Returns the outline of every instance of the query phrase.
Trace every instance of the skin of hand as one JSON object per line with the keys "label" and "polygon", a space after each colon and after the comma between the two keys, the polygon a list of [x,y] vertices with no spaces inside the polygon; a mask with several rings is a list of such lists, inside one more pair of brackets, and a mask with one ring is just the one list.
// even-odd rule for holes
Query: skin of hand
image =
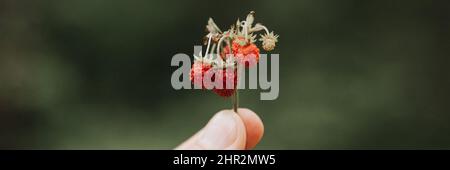
{"label": "skin of hand", "polygon": [[248,109],[239,108],[237,114],[231,110],[223,110],[215,114],[209,121],[206,126],[176,148],[178,150],[237,150],[252,149],[258,144],[262,137],[264,132],[264,127],[262,122],[256,113]]}

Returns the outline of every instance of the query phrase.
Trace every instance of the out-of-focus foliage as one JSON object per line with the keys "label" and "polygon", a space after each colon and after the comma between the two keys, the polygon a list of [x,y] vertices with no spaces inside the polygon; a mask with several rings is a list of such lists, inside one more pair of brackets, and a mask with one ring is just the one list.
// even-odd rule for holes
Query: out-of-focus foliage
{"label": "out-of-focus foliage", "polygon": [[259,101],[259,90],[246,90],[241,92],[241,106],[250,108],[259,114],[265,125],[265,136],[257,149],[331,149],[450,148],[450,99],[449,34],[450,8],[441,1],[370,1],[348,0],[337,1],[327,0],[271,1],[184,1],[180,0],[136,1],[79,0],[69,1],[31,1],[1,0],[0,5],[0,148],[73,149],[77,148],[124,149],[171,149],[200,129],[216,111],[231,107],[231,103],[207,91],[191,90],[175,91],[170,85],[170,75],[176,68],[170,66],[171,57],[177,53],[193,54],[193,46],[201,44],[205,25],[210,15],[222,27],[228,27],[237,17],[244,18],[250,9],[256,11],[256,21],[269,25],[280,36],[275,53],[280,53],[280,97],[274,101]]}

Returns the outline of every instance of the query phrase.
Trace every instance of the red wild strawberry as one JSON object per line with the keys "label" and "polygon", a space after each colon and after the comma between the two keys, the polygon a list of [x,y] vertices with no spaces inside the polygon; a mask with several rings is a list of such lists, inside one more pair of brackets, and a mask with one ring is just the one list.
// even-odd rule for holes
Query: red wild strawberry
{"label": "red wild strawberry", "polygon": [[[223,97],[228,97],[234,94],[237,85],[237,81],[236,70],[231,68],[225,69],[214,69],[211,64],[204,63],[200,61],[195,61],[192,66],[190,74],[190,79],[194,85],[201,86],[202,89],[206,89],[207,86],[212,87],[212,90],[217,94]],[[210,81],[204,81],[205,77],[210,77]],[[214,85],[219,85],[222,84],[222,87],[216,86]],[[228,83],[230,87],[226,88]],[[230,84],[234,81],[231,87]]]}
{"label": "red wild strawberry", "polygon": [[[248,68],[256,65],[259,59],[259,48],[254,44],[250,42],[245,40],[245,37],[238,37],[233,40],[232,45],[232,53],[235,59],[239,64],[244,64],[245,62],[245,67]],[[223,49],[222,58],[226,58],[226,54],[230,54],[230,47],[226,45]]]}
{"label": "red wild strawberry", "polygon": [[[217,75],[213,76],[212,78],[215,83],[222,83],[222,88],[213,88],[213,91],[217,94],[223,97],[228,97],[234,94],[235,91],[237,86],[237,74],[236,69],[232,69],[228,68],[230,69],[219,69],[215,70],[215,74]],[[218,79],[215,79],[216,77],[217,76]],[[227,83],[228,85],[230,87],[227,87]],[[232,85],[231,87],[231,83],[233,83]]]}
{"label": "red wild strawberry", "polygon": [[191,68],[190,75],[190,79],[193,84],[199,87],[201,86],[203,90],[204,88],[205,90],[205,86],[203,82],[203,78],[206,72],[212,68],[212,67],[210,64],[204,63],[200,61],[195,61],[192,66]]}

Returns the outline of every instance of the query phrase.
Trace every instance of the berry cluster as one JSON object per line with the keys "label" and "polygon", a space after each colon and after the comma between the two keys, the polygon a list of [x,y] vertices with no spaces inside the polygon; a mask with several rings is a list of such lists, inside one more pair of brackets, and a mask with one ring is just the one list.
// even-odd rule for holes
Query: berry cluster
{"label": "berry cluster", "polygon": [[[258,31],[265,31],[265,34],[261,34],[259,39],[262,43],[262,48],[267,51],[270,51],[274,49],[278,40],[278,36],[271,32],[263,25],[259,23],[253,25],[254,17],[254,12],[252,11],[247,16],[245,21],[241,21],[237,20],[236,24],[232,25],[231,28],[226,31],[222,32],[210,17],[206,26],[207,34],[205,37],[204,45],[208,45],[205,54],[194,55],[195,59],[190,72],[190,78],[193,84],[204,89],[210,89],[219,95],[225,97],[229,97],[236,93],[237,81],[237,67],[242,66],[248,68],[255,66],[259,60],[260,50],[255,43]],[[216,52],[214,55],[214,48],[216,48]]]}

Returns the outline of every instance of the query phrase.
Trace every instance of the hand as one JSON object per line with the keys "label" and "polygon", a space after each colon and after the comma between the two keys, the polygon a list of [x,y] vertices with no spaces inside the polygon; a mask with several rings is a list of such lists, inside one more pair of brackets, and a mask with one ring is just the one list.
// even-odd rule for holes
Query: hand
{"label": "hand", "polygon": [[209,150],[213,149],[218,150],[227,149],[234,150],[253,149],[263,136],[264,128],[261,119],[252,111],[248,109],[238,109],[238,114],[237,114],[231,110],[223,110],[215,114],[204,128],[199,131],[189,139],[181,144],[175,149],[182,150]]}

